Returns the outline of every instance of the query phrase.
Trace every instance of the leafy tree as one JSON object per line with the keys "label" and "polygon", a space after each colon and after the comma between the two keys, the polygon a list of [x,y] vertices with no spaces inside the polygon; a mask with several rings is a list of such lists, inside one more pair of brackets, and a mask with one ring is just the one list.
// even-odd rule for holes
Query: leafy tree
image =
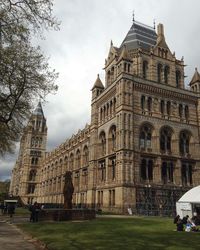
{"label": "leafy tree", "polygon": [[18,141],[23,129],[24,123],[29,116],[34,104],[34,100],[39,97],[44,100],[48,93],[55,93],[57,86],[55,85],[55,81],[58,75],[55,71],[50,69],[48,62],[39,47],[33,47],[31,44],[31,35],[38,33],[41,35],[43,30],[52,28],[57,29],[60,25],[52,14],[53,0],[1,0],[0,3],[0,155],[4,155],[7,152],[12,152],[15,142]]}

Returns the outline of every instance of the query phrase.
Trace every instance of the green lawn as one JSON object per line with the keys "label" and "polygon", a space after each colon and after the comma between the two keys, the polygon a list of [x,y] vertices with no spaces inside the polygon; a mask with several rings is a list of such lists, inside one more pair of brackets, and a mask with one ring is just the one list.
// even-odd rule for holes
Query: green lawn
{"label": "green lawn", "polygon": [[18,207],[15,209],[15,215],[19,216],[18,215],[20,216],[25,215],[29,216],[27,215],[30,215],[30,211],[26,208]]}
{"label": "green lawn", "polygon": [[164,218],[140,217],[132,217],[128,218],[97,218],[96,220],[79,222],[41,223],[22,224],[18,226],[35,237],[36,237],[47,244],[48,249],[57,250],[126,250],[131,250],[135,249],[148,250],[164,249],[171,250],[187,250],[200,249],[200,233],[186,232],[176,232],[174,224],[172,223],[172,219]]}

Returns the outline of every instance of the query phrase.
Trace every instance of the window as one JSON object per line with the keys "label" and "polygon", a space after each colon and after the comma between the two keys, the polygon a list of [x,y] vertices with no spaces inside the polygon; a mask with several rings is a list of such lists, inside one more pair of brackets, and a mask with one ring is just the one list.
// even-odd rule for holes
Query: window
{"label": "window", "polygon": [[115,190],[109,190],[109,206],[114,206],[115,204]]}
{"label": "window", "polygon": [[150,97],[148,97],[147,104],[148,111],[151,112],[152,110],[152,98]]}
{"label": "window", "polygon": [[147,61],[143,61],[143,78],[146,79],[147,77],[148,66],[148,62]]}
{"label": "window", "polygon": [[182,185],[184,186],[188,186],[192,185],[192,164],[188,162],[183,162],[185,163],[182,163],[181,173],[182,177]]}
{"label": "window", "polygon": [[160,150],[164,152],[171,151],[171,139],[172,133],[170,129],[168,128],[163,128],[162,130],[161,128],[160,137]]}
{"label": "window", "polygon": [[189,148],[190,136],[189,132],[186,131],[182,131],[180,134],[179,145],[179,149],[181,154],[184,154],[189,153]]}
{"label": "window", "polygon": [[81,157],[80,150],[77,150],[76,155],[76,168],[80,168],[81,166]]}
{"label": "window", "polygon": [[169,101],[167,101],[167,115],[170,116],[171,114],[171,102]]}
{"label": "window", "polygon": [[141,96],[141,107],[142,111],[145,111],[145,96]]}
{"label": "window", "polygon": [[141,160],[140,171],[140,175],[142,180],[149,180],[149,181],[153,179],[153,160],[151,159],[147,159],[145,158]]}
{"label": "window", "polygon": [[35,181],[36,177],[36,171],[35,170],[31,170],[29,174],[29,181]]}
{"label": "window", "polygon": [[185,107],[185,118],[188,123],[189,120],[189,109],[187,105]]}
{"label": "window", "polygon": [[116,174],[116,158],[115,157],[113,158],[109,158],[109,174],[108,172],[109,177],[107,177],[111,180],[115,180]]}
{"label": "window", "polygon": [[88,147],[86,146],[84,146],[83,153],[83,165],[86,166],[89,164],[89,154]]}
{"label": "window", "polygon": [[162,65],[160,64],[158,64],[157,69],[157,79],[158,83],[161,83],[162,79]]}
{"label": "window", "polygon": [[169,67],[167,66],[165,66],[164,71],[164,83],[168,84],[169,80]]}
{"label": "window", "polygon": [[139,141],[140,145],[139,144],[140,148],[146,149],[147,148],[151,148],[151,143],[152,133],[152,129],[149,125],[145,125],[141,128],[140,133],[140,137]]}
{"label": "window", "polygon": [[114,125],[112,126],[111,127],[109,131],[108,144],[108,149],[109,153],[113,153],[116,149],[116,126]]}
{"label": "window", "polygon": [[163,163],[162,161],[161,177],[163,184],[172,183],[173,181],[173,171],[174,167],[173,166],[173,162],[169,161],[164,161]]}
{"label": "window", "polygon": [[181,75],[180,71],[178,70],[176,70],[176,87],[180,87]]}
{"label": "window", "polygon": [[183,105],[181,104],[179,104],[179,115],[181,119],[183,115]]}
{"label": "window", "polygon": [[29,184],[28,187],[27,193],[29,194],[33,194],[35,190],[35,184]]}
{"label": "window", "polygon": [[98,175],[98,180],[102,182],[106,180],[106,171],[105,160],[99,162]]}
{"label": "window", "polygon": [[160,111],[162,115],[163,116],[164,116],[165,110],[165,104],[164,100],[161,100],[160,105]]}
{"label": "window", "polygon": [[100,153],[102,156],[106,154],[106,138],[105,133],[103,130],[100,134],[99,138],[100,140]]}

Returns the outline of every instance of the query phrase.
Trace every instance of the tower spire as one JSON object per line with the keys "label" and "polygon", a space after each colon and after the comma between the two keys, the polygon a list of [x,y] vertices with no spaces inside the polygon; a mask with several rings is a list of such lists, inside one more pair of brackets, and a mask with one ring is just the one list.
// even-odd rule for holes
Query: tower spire
{"label": "tower spire", "polygon": [[135,20],[135,13],[133,9],[132,18],[133,23]]}
{"label": "tower spire", "polygon": [[155,24],[156,26],[155,17],[153,20],[153,27],[155,31]]}

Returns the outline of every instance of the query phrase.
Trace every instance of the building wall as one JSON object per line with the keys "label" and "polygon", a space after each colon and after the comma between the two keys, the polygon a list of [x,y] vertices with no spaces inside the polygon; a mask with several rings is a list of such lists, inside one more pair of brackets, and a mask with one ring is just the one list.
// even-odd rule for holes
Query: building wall
{"label": "building wall", "polygon": [[161,215],[173,213],[176,201],[187,189],[200,184],[200,164],[199,151],[200,147],[199,124],[200,105],[199,93],[187,89],[184,86],[184,63],[182,59],[178,60],[170,51],[165,41],[164,34],[159,33],[156,45],[148,50],[141,48],[129,50],[125,47],[117,48],[112,45],[105,66],[105,88],[97,80],[92,90],[91,115],[91,123],[51,152],[45,153],[45,144],[42,150],[42,155],[38,167],[37,175],[35,180],[36,188],[32,194],[27,194],[28,176],[31,167],[29,146],[24,140],[30,141],[32,137],[32,132],[24,134],[21,141],[21,154],[12,174],[11,192],[27,198],[26,202],[36,200],[41,203],[48,203],[63,204],[64,175],[66,171],[72,171],[74,188],[73,203],[78,206],[94,207],[115,212],[126,212],[129,206],[137,213]]}

